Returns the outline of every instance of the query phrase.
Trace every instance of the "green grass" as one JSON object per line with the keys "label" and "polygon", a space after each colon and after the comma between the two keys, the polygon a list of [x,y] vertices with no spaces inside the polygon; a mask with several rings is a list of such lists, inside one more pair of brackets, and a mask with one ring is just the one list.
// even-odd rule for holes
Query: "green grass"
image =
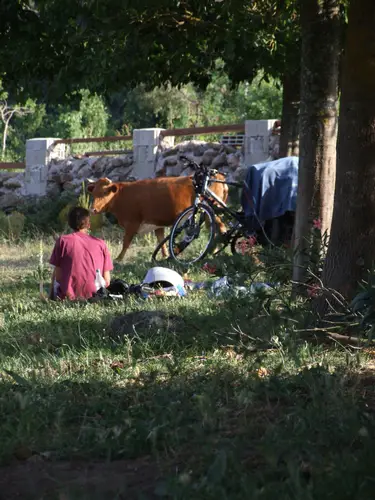
{"label": "green grass", "polygon": [[[320,345],[303,340],[299,333],[308,312],[307,303],[290,303],[287,269],[275,254],[263,269],[258,267],[247,257],[222,256],[215,261],[219,275],[230,274],[240,284],[250,285],[251,279],[282,282],[273,296],[232,297],[213,297],[204,291],[191,293],[184,299],[150,299],[145,301],[131,297],[123,303],[84,304],[43,302],[39,296],[39,276],[49,274],[40,268],[40,240],[30,240],[17,244],[0,244],[0,459],[3,472],[31,455],[48,458],[56,469],[60,463],[126,461],[127,465],[147,458],[155,467],[142,479],[146,489],[138,485],[126,497],[125,486],[105,485],[104,493],[88,496],[85,487],[66,491],[64,499],[98,498],[257,499],[365,499],[374,497],[374,386],[368,358],[361,352],[352,352],[338,344]],[[138,332],[127,338],[111,338],[109,324],[115,316],[140,310],[157,310],[177,319],[164,328]],[[131,248],[124,264],[117,266],[114,275],[133,283],[140,282],[147,271],[154,240],[150,237],[139,241]],[[212,279],[197,266],[188,272],[192,279]],[[53,239],[44,238],[42,249],[46,262],[52,249]],[[116,233],[110,233],[108,244],[114,256],[119,249]],[[46,497],[41,493],[29,498],[55,498],[57,485]]]}

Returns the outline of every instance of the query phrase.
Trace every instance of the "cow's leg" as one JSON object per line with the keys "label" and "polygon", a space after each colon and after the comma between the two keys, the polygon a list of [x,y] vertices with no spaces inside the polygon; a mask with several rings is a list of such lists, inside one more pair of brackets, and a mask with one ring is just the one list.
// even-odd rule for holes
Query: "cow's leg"
{"label": "cow's leg", "polygon": [[122,249],[120,253],[115,260],[116,261],[118,262],[122,261],[126,253],[126,252],[130,245],[134,236],[137,234],[139,228],[139,224],[132,224],[127,226],[126,226],[123,240],[123,244]]}
{"label": "cow's leg", "polygon": [[[215,216],[215,218],[214,218],[218,228],[218,229],[221,235],[222,234],[226,232],[226,227],[219,216]],[[207,215],[205,218],[205,225],[208,230],[210,226],[210,222]]]}
{"label": "cow's leg", "polygon": [[221,218],[219,216],[215,216],[215,221],[217,225],[218,229],[220,233],[220,234],[224,234],[227,230],[227,229]]}
{"label": "cow's leg", "polygon": [[[227,230],[226,226],[224,224],[219,216],[215,215],[214,219],[218,230],[220,235],[223,235]],[[215,247],[213,251],[214,254],[219,251],[220,247],[220,240],[217,238],[215,238]],[[207,215],[206,215],[205,220],[205,225],[208,230],[209,230],[210,226],[210,222]]]}
{"label": "cow's leg", "polygon": [[[158,244],[162,243],[161,242],[164,238],[164,228],[159,228],[155,230],[155,234],[157,238]],[[168,254],[166,246],[166,244],[164,244],[161,249],[162,255],[165,259],[166,258]]]}
{"label": "cow's leg", "polygon": [[[214,220],[215,218],[216,225],[218,229],[220,234],[224,234],[227,230],[227,229],[220,216],[219,216],[215,214]],[[209,229],[210,225],[210,223],[208,218],[206,215],[205,220],[205,224],[207,229]]]}

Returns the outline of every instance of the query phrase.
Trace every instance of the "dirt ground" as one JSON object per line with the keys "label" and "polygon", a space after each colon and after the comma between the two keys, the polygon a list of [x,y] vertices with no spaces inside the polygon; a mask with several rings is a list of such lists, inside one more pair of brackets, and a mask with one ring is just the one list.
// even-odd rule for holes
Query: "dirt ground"
{"label": "dirt ground", "polygon": [[0,500],[90,500],[124,500],[136,500],[143,499],[151,500],[159,498],[155,493],[155,487],[161,479],[161,471],[157,464],[147,457],[142,459],[127,461],[118,461],[106,463],[100,462],[87,463],[81,462],[47,462],[37,456],[23,463],[15,464],[0,468]]}

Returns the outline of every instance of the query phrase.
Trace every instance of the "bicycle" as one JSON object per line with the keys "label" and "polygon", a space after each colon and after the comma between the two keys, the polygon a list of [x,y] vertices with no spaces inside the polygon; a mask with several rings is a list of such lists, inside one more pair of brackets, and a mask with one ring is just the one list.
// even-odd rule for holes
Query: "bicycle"
{"label": "bicycle", "polygon": [[[216,244],[213,254],[218,256],[229,244],[232,254],[244,253],[242,239],[247,240],[252,247],[250,239],[255,236],[255,232],[247,230],[244,210],[234,211],[209,188],[210,183],[221,183],[240,188],[245,188],[245,183],[232,182],[215,178],[217,174],[225,175],[214,169],[199,164],[183,155],[179,157],[185,164],[185,168],[191,167],[194,173],[192,178],[196,196],[193,204],[179,215],[171,229],[170,234],[159,243],[152,256],[152,261],[159,261],[161,247],[168,243],[170,258],[182,265],[188,266],[202,259],[210,252]],[[223,218],[229,219],[228,224],[229,228],[218,236],[217,231],[218,220],[222,222]],[[203,238],[205,231],[203,224],[206,228],[208,240],[203,245]],[[181,235],[182,240],[178,241]]]}

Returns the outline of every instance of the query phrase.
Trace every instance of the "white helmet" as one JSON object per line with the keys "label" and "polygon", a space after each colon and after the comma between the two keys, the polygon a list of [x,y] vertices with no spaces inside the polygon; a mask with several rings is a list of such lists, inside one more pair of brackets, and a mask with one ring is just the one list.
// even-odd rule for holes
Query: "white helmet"
{"label": "white helmet", "polygon": [[166,291],[170,288],[174,288],[177,293],[180,297],[184,297],[186,294],[184,281],[182,277],[172,269],[169,269],[165,267],[152,267],[147,273],[143,282],[144,285],[160,284]]}
{"label": "white helmet", "polygon": [[150,285],[154,283],[162,282],[163,283],[167,283],[171,286],[173,286],[177,289],[184,290],[184,281],[182,277],[175,271],[171,269],[162,267],[154,267],[149,269],[142,283]]}

